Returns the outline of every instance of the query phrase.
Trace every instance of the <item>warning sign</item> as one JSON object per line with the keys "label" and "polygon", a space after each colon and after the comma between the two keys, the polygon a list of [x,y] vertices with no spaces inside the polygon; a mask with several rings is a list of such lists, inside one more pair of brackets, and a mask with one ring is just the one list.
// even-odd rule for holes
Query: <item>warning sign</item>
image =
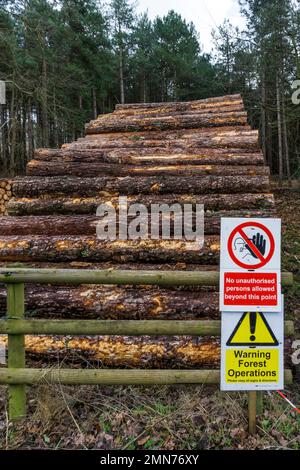
{"label": "warning sign", "polygon": [[275,247],[274,237],[268,228],[263,224],[255,222],[247,222],[238,225],[231,233],[228,239],[228,252],[233,262],[239,267],[246,269],[260,269],[267,265],[274,255]]}
{"label": "warning sign", "polygon": [[280,270],[281,260],[281,219],[242,219],[224,218],[221,225],[220,294],[220,311],[252,311],[279,312],[281,308],[281,274]]}
{"label": "warning sign", "polygon": [[222,317],[221,380],[221,390],[279,390],[284,388],[283,346],[284,340],[284,316],[282,311],[281,314],[254,312],[246,312],[242,313],[232,312],[223,312]]}
{"label": "warning sign", "polygon": [[239,349],[231,349],[226,351],[226,377],[225,379],[227,384],[276,384],[279,380],[279,353],[278,349],[258,349],[260,350],[247,349],[243,350]]}
{"label": "warning sign", "polygon": [[241,273],[231,272],[229,273],[225,272],[223,280],[224,290],[223,297],[225,306],[241,306],[244,308],[247,306],[256,306],[258,305],[268,307],[278,306],[278,285],[279,281],[277,273]]}
{"label": "warning sign", "polygon": [[275,336],[265,317],[263,313],[250,312],[248,313],[244,313],[226,344],[229,346],[278,346],[278,341]]}

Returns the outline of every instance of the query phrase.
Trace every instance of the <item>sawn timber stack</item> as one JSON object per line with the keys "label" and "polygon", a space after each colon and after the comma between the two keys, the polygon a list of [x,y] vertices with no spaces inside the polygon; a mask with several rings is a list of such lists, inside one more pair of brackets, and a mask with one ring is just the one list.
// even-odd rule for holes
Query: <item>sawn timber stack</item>
{"label": "sawn timber stack", "polygon": [[[270,191],[270,173],[259,146],[258,132],[247,125],[247,116],[240,94],[185,103],[164,103],[117,105],[114,113],[100,116],[86,126],[86,136],[59,149],[37,149],[33,160],[27,164],[27,176],[16,178],[13,183],[13,197],[8,206],[9,216],[3,217],[0,226],[0,261],[2,266],[17,262],[28,266],[88,268],[179,270],[218,270],[220,243],[220,217],[269,217],[275,214],[274,198]],[[26,286],[27,313],[43,318],[148,319],[218,319],[218,293],[211,289],[108,286]],[[117,337],[75,338],[65,341],[61,338],[40,336],[26,338],[26,350],[35,357],[54,356],[68,357],[70,350],[81,358],[98,361],[105,366],[186,367],[204,366],[218,367],[220,351],[219,341],[214,338],[161,337],[123,338]],[[200,250],[191,242],[175,240],[120,240],[105,242],[96,238],[96,208],[104,202],[118,209],[119,196],[128,196],[128,204],[141,203],[148,208],[153,204],[205,204],[205,244]],[[0,288],[0,309],[5,314],[5,290]]]}

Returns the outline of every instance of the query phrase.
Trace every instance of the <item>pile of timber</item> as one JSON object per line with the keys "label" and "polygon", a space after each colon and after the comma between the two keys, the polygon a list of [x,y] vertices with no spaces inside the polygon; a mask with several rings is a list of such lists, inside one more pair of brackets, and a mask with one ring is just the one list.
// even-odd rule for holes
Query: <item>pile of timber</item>
{"label": "pile of timber", "polygon": [[7,207],[8,203],[12,197],[12,180],[8,179],[0,179],[0,216],[4,215],[8,215]]}
{"label": "pile of timber", "polygon": [[[164,103],[117,105],[114,113],[100,116],[86,126],[86,136],[59,149],[36,149],[34,160],[28,163],[26,176],[15,178],[13,185],[14,198],[8,204],[9,217],[2,217],[0,228],[0,266],[16,262],[38,267],[134,269],[173,270],[218,270],[220,243],[220,217],[269,217],[275,214],[274,198],[270,191],[270,173],[259,146],[258,132],[247,125],[247,116],[240,94],[185,103]],[[26,313],[42,318],[139,319],[218,319],[218,293],[213,289],[111,286],[26,286]],[[189,367],[218,365],[220,350],[217,338],[160,337],[124,338],[117,337],[77,338],[44,337],[26,338],[26,350],[34,356],[66,356],[68,351],[82,358],[93,359],[105,366]],[[101,241],[96,238],[96,210],[99,205],[105,203],[117,208],[120,196],[128,196],[128,204],[141,203],[149,207],[153,204],[205,204],[205,242],[202,249],[184,240],[131,240]],[[0,311],[5,312],[5,289],[0,289]]]}

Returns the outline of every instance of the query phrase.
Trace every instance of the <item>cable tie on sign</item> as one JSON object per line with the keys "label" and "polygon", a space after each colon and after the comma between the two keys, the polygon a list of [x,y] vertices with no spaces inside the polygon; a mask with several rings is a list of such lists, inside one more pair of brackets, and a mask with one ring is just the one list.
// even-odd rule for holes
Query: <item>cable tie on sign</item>
{"label": "cable tie on sign", "polygon": [[291,406],[294,410],[295,411],[299,414],[300,414],[300,409],[295,406],[281,391],[277,391],[278,394]]}

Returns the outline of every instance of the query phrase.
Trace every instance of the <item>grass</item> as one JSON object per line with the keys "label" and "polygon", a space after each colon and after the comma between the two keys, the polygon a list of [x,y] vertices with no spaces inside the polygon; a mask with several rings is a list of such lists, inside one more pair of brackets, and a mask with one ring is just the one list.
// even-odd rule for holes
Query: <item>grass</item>
{"label": "grass", "polygon": [[[265,393],[264,413],[258,420],[259,431],[257,436],[249,436],[247,430],[247,395],[243,393],[222,393],[215,387],[184,386],[144,387],[123,386],[113,387],[96,387],[46,386],[42,385],[29,388],[29,419],[13,425],[6,420],[5,395],[1,393],[0,448],[19,449],[39,448],[46,449],[140,449],[189,450],[214,449],[300,449],[300,417],[275,393]],[[295,385],[288,393],[292,396],[296,393]]]}

